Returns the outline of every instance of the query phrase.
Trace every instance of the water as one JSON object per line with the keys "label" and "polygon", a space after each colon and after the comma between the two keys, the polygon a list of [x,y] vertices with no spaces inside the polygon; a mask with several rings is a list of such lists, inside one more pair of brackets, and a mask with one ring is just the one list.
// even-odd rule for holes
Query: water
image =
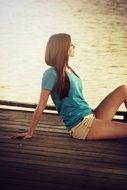
{"label": "water", "polygon": [[[48,39],[52,34],[62,32],[69,33],[72,37],[72,41],[76,46],[76,52],[75,57],[70,59],[70,64],[73,68],[80,76],[83,82],[84,90],[84,96],[93,109],[111,90],[122,84],[127,84],[127,6],[127,0],[67,0],[21,0],[23,1],[15,0],[0,0],[0,57],[1,61],[0,66],[0,99],[4,99],[27,102],[37,102],[39,97],[41,78],[44,71],[47,67],[44,62],[44,57],[45,47]],[[52,104],[51,99],[50,98],[48,104]],[[119,109],[124,110],[123,105]]]}

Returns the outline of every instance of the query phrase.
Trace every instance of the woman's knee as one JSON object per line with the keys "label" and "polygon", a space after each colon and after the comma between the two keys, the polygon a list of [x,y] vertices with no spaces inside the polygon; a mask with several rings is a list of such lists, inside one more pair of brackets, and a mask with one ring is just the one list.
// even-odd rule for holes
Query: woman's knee
{"label": "woman's knee", "polygon": [[118,89],[122,95],[125,100],[127,99],[127,86],[126,85],[122,85],[118,87]]}

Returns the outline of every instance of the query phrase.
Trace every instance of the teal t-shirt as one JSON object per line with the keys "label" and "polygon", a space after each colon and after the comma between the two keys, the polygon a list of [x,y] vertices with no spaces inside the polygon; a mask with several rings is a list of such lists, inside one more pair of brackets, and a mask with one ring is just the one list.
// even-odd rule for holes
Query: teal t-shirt
{"label": "teal t-shirt", "polygon": [[69,131],[81,121],[83,117],[92,113],[92,109],[90,108],[88,104],[85,100],[82,93],[83,89],[82,83],[80,78],[79,78],[72,72],[67,72],[67,73],[70,83],[69,95],[63,99],[61,101],[59,98],[56,91],[57,79],[57,73],[54,67],[49,67],[44,73],[42,79],[41,88],[43,89],[47,89],[51,91],[51,97],[55,105],[59,115],[60,115],[68,130]]}

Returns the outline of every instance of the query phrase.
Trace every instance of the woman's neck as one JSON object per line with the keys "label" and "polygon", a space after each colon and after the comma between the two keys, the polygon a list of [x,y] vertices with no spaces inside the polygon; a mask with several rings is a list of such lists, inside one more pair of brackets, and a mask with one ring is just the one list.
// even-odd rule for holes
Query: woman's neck
{"label": "woman's neck", "polygon": [[68,65],[65,69],[66,72],[71,72],[71,70],[69,66]]}

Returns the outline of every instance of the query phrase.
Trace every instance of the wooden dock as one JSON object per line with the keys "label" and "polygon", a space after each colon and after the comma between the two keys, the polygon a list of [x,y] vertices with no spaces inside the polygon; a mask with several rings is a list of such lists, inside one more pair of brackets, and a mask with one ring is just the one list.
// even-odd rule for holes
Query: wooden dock
{"label": "wooden dock", "polygon": [[[42,116],[35,132],[33,138],[24,140],[20,139],[11,139],[10,137],[17,131],[22,131],[26,130],[30,123],[33,114],[33,110],[28,110],[28,108],[35,108],[37,104],[29,104],[6,101],[0,101],[1,108],[0,109],[0,190],[41,190],[107,190],[127,190],[127,139],[96,141],[90,141],[88,140],[84,141],[71,138],[68,133],[63,123],[60,119],[57,113],[47,113],[51,110],[55,112],[54,108],[49,106],[46,111]],[[127,118],[127,112],[119,112],[119,115],[123,115],[123,119]],[[16,105],[19,109],[13,109]],[[24,111],[20,108],[25,107]],[[5,106],[11,106],[11,108]]]}

